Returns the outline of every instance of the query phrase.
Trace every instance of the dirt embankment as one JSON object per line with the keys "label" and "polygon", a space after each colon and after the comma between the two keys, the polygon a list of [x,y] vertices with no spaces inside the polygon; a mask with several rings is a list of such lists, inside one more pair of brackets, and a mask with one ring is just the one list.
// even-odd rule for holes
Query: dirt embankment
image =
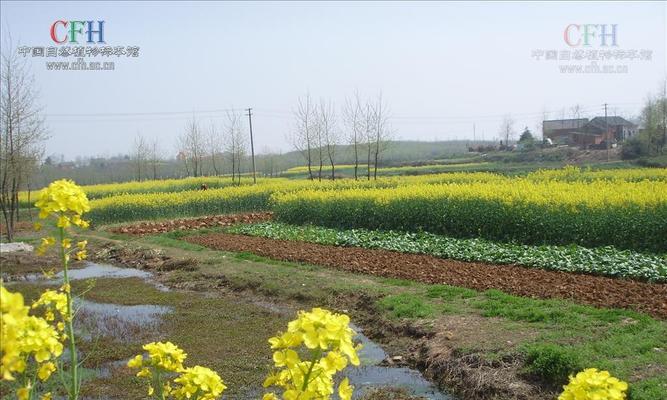
{"label": "dirt embankment", "polygon": [[511,294],[527,297],[565,299],[598,307],[627,308],[647,313],[660,318],[667,318],[667,284],[654,284],[622,279],[618,279],[505,265],[494,265],[441,259],[427,255],[407,254],[383,250],[328,246],[309,243],[217,233],[184,238],[189,242],[206,246],[214,249],[239,252],[244,251],[279,260],[307,263],[326,266],[347,271],[380,276],[413,280],[431,284],[446,284],[479,290],[498,289]]}
{"label": "dirt embankment", "polygon": [[233,214],[227,215],[208,216],[195,218],[176,219],[162,222],[145,222],[117,227],[108,230],[111,232],[135,235],[155,234],[181,230],[193,230],[205,228],[228,226],[241,223],[254,223],[266,221],[272,219],[272,213],[268,212],[261,212],[259,213]]}

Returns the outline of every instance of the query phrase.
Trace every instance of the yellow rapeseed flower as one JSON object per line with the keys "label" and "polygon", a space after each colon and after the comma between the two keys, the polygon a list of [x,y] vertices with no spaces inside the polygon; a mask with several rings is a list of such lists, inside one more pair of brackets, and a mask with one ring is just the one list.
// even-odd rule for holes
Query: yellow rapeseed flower
{"label": "yellow rapeseed flower", "polygon": [[[288,331],[268,340],[274,352],[273,359],[276,370],[269,375],[264,382],[265,387],[276,386],[281,388],[283,393],[283,399],[302,399],[329,398],[334,392],[334,375],[344,369],[348,364],[359,365],[359,360],[357,354],[358,347],[354,346],[353,339],[355,332],[349,327],[350,321],[348,316],[344,314],[338,314],[319,308],[314,308],[309,312],[302,311],[298,313],[298,318],[288,323]],[[296,349],[302,345],[307,349],[311,356],[311,360],[302,360]],[[352,389],[347,381],[339,388],[339,392],[346,396]],[[274,398],[275,394],[269,393],[264,397],[270,399]]]}
{"label": "yellow rapeseed flower", "polygon": [[557,400],[622,400],[626,399],[626,392],[628,388],[628,384],[610,375],[609,371],[600,371],[595,368],[589,368],[576,374],[576,376],[571,376],[568,385],[564,386],[564,390]]}
{"label": "yellow rapeseed flower", "polygon": [[184,369],[174,381],[178,385],[171,391],[176,400],[181,400],[193,398],[204,400],[214,400],[218,398],[226,388],[221,378],[216,372],[204,367],[198,366]]}

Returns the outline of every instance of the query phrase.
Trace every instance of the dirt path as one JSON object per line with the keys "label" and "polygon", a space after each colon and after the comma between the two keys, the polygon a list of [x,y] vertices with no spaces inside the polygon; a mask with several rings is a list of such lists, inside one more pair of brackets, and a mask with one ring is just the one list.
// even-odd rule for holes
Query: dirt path
{"label": "dirt path", "polygon": [[179,230],[189,230],[225,226],[242,223],[254,223],[266,221],[272,219],[272,213],[268,212],[221,215],[177,219],[161,222],[145,222],[122,226],[109,229],[110,232],[135,235],[156,234],[169,232]]}
{"label": "dirt path", "polygon": [[543,270],[507,265],[495,265],[447,260],[425,255],[407,254],[383,250],[328,246],[309,243],[219,233],[184,238],[186,241],[219,250],[239,252],[244,251],[273,259],[327,266],[347,271],[396,278],[408,279],[431,284],[446,284],[479,290],[498,289],[508,293],[525,297],[567,299],[576,302],[600,307],[627,308],[647,313],[660,318],[667,318],[667,284],[653,284],[627,280]]}

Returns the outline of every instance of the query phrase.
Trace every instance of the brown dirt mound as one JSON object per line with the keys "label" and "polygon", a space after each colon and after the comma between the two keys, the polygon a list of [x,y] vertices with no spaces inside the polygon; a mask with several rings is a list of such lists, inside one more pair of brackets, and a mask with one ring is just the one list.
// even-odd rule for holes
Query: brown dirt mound
{"label": "brown dirt mound", "polygon": [[509,265],[495,265],[442,259],[426,255],[408,254],[384,250],[328,246],[309,243],[219,233],[185,238],[186,241],[215,249],[238,252],[245,251],[274,259],[327,266],[347,271],[387,277],[407,279],[433,284],[446,284],[479,290],[498,289],[511,294],[527,297],[564,299],[600,307],[627,308],[647,313],[660,318],[667,318],[667,284],[646,283],[629,280],[527,268]]}
{"label": "brown dirt mound", "polygon": [[158,249],[134,248],[135,247],[112,245],[106,245],[92,254],[91,259],[96,261],[120,264],[128,267],[145,270],[160,271],[167,271],[180,270],[191,271],[195,270],[199,260],[193,258],[177,259],[164,254],[164,252]]}
{"label": "brown dirt mound", "polygon": [[221,215],[182,219],[176,219],[163,222],[145,222],[113,228],[108,230],[115,233],[136,235],[155,234],[163,233],[178,230],[194,230],[204,228],[222,226],[228,226],[240,223],[255,223],[270,220],[273,214],[269,212],[262,212],[260,213],[234,214],[228,215]]}

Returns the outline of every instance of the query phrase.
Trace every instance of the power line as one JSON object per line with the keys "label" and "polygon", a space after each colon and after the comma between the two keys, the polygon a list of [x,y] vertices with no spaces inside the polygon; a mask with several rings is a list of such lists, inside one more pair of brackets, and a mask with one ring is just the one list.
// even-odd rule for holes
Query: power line
{"label": "power line", "polygon": [[[188,119],[193,115],[198,115],[203,118],[222,118],[222,116],[210,115],[206,116],[200,114],[215,114],[240,111],[247,111],[247,109],[226,108],[228,109],[213,109],[207,110],[139,112],[84,113],[67,114],[59,113],[43,114],[52,122],[117,122],[166,121]],[[544,115],[544,111],[537,111],[533,112],[511,113],[500,114],[459,116],[432,116],[424,115],[420,116],[398,115],[390,116],[390,119],[398,123],[447,123],[451,124],[466,123],[477,121],[488,122],[502,119],[508,115],[514,117],[525,118]],[[259,111],[262,118],[277,118],[284,119],[293,117],[292,112],[282,110],[255,108],[255,112]],[[182,114],[182,117],[166,118],[124,119],[124,117],[158,116],[177,116]],[[601,106],[582,106],[581,111],[590,113],[598,110],[603,111]],[[635,104],[641,103],[608,103],[608,106],[615,106]],[[63,120],[59,118],[92,118],[89,120]],[[101,117],[109,117],[105,120],[97,119]],[[553,111],[549,114],[556,114],[560,111]],[[561,107],[561,111],[567,109]]]}
{"label": "power line", "polygon": [[194,114],[211,113],[216,113],[232,111],[242,111],[242,109],[231,109],[225,109],[205,110],[197,111],[193,110],[189,111],[173,111],[151,112],[145,112],[101,113],[91,113],[69,114],[44,114],[45,117],[98,117],[129,116],[139,116],[162,115]]}

